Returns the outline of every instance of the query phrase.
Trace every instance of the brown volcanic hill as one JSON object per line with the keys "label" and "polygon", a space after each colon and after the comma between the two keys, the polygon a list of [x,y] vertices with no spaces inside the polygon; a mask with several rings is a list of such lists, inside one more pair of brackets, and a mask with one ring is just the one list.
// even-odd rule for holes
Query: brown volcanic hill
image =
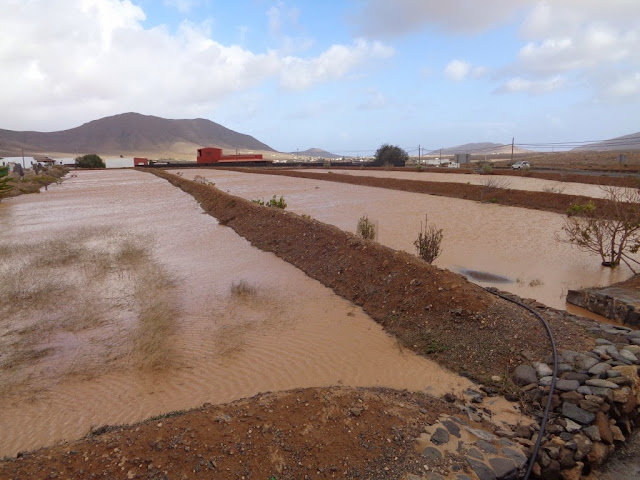
{"label": "brown volcanic hill", "polygon": [[[429,153],[429,155],[437,155],[441,153],[444,155],[463,154],[496,154],[511,153],[511,144],[506,145],[488,142],[481,142],[479,143],[470,143],[452,147],[435,150]],[[526,153],[531,151],[516,147],[514,149],[514,153]]]}
{"label": "brown volcanic hill", "polygon": [[106,155],[187,155],[195,157],[195,149],[204,146],[215,146],[225,149],[236,149],[274,152],[272,148],[251,136],[231,130],[221,125],[205,119],[167,119],[135,113],[125,113],[92,121],[72,129],[54,132],[45,132],[0,130],[0,155],[18,154],[23,147],[26,154],[51,153],[65,153],[73,156],[86,153],[96,153]]}
{"label": "brown volcanic hill", "polygon": [[324,158],[330,159],[335,158],[340,158],[340,155],[335,154],[319,148],[310,148],[304,151],[292,152],[288,153],[298,155],[303,157]]}
{"label": "brown volcanic hill", "polygon": [[572,150],[579,151],[617,151],[636,150],[640,150],[640,132],[635,133],[599,142],[590,143],[586,145],[575,148]]}

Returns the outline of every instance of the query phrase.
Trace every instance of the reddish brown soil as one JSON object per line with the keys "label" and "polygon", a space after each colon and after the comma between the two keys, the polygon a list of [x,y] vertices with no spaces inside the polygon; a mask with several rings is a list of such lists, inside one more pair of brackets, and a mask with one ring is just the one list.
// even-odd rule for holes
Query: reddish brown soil
{"label": "reddish brown soil", "polygon": [[400,479],[406,473],[421,473],[426,465],[437,471],[438,463],[426,461],[415,449],[415,441],[425,426],[432,424],[440,413],[454,413],[447,403],[422,394],[392,391],[385,389],[356,389],[335,387],[262,394],[225,405],[207,405],[187,413],[148,420],[137,425],[99,429],[85,439],[40,450],[0,463],[0,479],[192,479],[300,479],[335,478]]}
{"label": "reddish brown soil", "polygon": [[[339,295],[360,306],[376,321],[409,348],[422,355],[428,355],[452,370],[486,383],[494,374],[508,379],[508,372],[521,362],[521,352],[526,349],[530,355],[542,360],[549,352],[544,330],[537,319],[524,310],[491,294],[457,274],[432,266],[412,255],[394,250],[374,242],[366,241],[332,226],[282,210],[260,206],[205,185],[159,170],[150,171],[194,196],[204,210],[219,219],[220,223],[230,227],[258,248],[272,252],[332,289]],[[560,315],[555,315],[551,319],[557,342],[561,347],[580,351],[593,344],[593,339],[584,333],[584,328]]]}

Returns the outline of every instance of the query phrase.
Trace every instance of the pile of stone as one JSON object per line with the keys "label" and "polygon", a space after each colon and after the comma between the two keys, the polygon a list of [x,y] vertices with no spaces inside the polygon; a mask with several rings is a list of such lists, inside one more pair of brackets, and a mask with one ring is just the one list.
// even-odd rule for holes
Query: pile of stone
{"label": "pile of stone", "polygon": [[[634,331],[626,327],[594,324],[589,329],[594,333],[601,334],[603,338],[597,338],[595,348],[586,353],[564,350],[559,351],[556,389],[552,398],[552,410],[533,472],[536,476],[551,479],[555,478],[578,479],[603,463],[613,451],[617,442],[623,442],[632,431],[639,418],[640,388],[638,369],[640,362],[640,331]],[[531,404],[538,408],[537,421],[541,422],[543,409],[547,403],[552,379],[552,357],[545,363],[535,362],[519,365],[513,375],[514,381],[521,386]]]}

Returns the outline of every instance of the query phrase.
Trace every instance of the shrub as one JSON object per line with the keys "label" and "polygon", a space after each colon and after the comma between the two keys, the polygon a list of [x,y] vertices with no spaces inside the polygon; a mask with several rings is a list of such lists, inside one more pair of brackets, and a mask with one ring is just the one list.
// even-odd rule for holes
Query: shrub
{"label": "shrub", "polygon": [[282,195],[278,200],[275,193],[270,200],[266,202],[262,199],[255,199],[250,201],[259,205],[268,207],[273,208],[286,209],[287,203]]}
{"label": "shrub", "polygon": [[373,222],[370,221],[366,215],[363,215],[358,221],[356,230],[356,234],[364,239],[370,240],[374,240],[376,236],[376,228]]}
{"label": "shrub", "polygon": [[373,166],[404,166],[409,158],[408,153],[400,147],[387,144],[385,144],[379,147],[374,156]]}
{"label": "shrub", "polygon": [[9,167],[5,166],[0,168],[0,199],[4,197],[8,191],[12,189],[12,186],[7,183],[10,179],[8,171]]}
{"label": "shrub", "polygon": [[81,168],[106,168],[106,164],[104,162],[101,157],[96,154],[88,154],[83,156],[75,158],[75,163],[76,167]]}
{"label": "shrub", "polygon": [[443,231],[435,226],[433,225],[428,225],[428,218],[426,214],[424,224],[421,224],[421,230],[414,244],[417,250],[417,255],[425,261],[430,264],[440,255],[441,249],[441,243],[443,236]]}
{"label": "shrub", "polygon": [[482,175],[487,175],[492,174],[493,170],[493,166],[489,163],[484,163],[479,165],[478,173]]}

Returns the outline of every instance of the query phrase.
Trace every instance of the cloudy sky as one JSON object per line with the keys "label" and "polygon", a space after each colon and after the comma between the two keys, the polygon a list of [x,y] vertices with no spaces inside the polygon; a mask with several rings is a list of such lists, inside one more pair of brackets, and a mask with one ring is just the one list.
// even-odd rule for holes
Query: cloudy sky
{"label": "cloudy sky", "polygon": [[49,131],[71,128],[100,117],[130,111],[172,118],[206,118],[255,137],[281,151],[320,147],[339,153],[370,153],[382,143],[394,143],[407,149],[434,148],[482,141],[550,144],[554,142],[598,140],[640,131],[640,0],[307,0],[0,0],[0,129]]}

